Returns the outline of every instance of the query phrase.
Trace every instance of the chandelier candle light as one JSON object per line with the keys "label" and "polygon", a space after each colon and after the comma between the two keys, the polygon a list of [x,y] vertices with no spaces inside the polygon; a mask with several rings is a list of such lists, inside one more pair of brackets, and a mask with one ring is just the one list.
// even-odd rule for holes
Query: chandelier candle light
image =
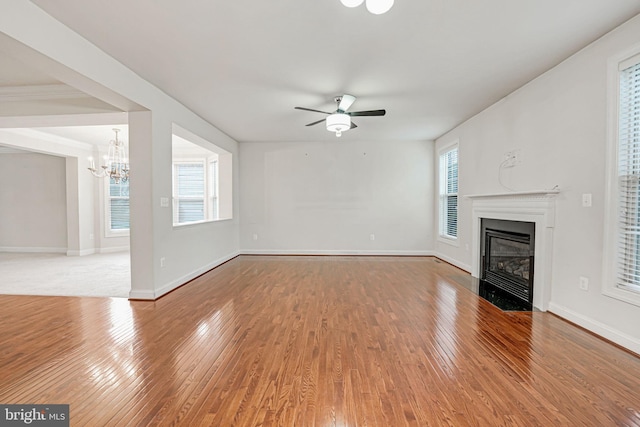
{"label": "chandelier candle light", "polygon": [[115,139],[110,141],[107,155],[104,156],[104,164],[99,167],[103,170],[98,171],[96,168],[95,163],[92,157],[89,157],[90,166],[88,169],[95,177],[102,178],[107,177],[113,180],[117,184],[128,181],[129,177],[129,165],[124,141],[118,140],[118,133],[121,129],[112,129],[115,133]]}
{"label": "chandelier candle light", "polygon": [[[366,0],[366,7],[369,12],[376,15],[383,14],[390,10],[394,3],[394,0]],[[353,8],[358,6],[362,4],[364,0],[341,0],[342,4],[347,7]]]}

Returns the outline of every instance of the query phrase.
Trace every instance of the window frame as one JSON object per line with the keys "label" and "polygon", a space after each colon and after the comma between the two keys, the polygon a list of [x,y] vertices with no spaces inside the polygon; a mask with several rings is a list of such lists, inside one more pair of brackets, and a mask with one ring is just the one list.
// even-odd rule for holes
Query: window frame
{"label": "window frame", "polygon": [[219,161],[218,156],[210,156],[206,162],[209,175],[206,179],[207,197],[210,220],[215,221],[219,220]]}
{"label": "window frame", "polygon": [[[459,140],[456,140],[451,143],[444,146],[438,151],[438,230],[438,241],[446,243],[455,246],[459,246],[458,233],[459,229],[458,225],[459,211]],[[458,191],[454,193],[447,192],[448,183],[447,174],[446,157],[451,151],[456,151],[456,155],[458,159],[458,173],[456,176],[456,186]],[[447,233],[448,227],[448,198],[456,196],[456,235],[453,236]]]}
{"label": "window frame", "polygon": [[619,286],[618,281],[618,265],[620,261],[619,249],[618,205],[621,194],[619,186],[619,131],[621,71],[627,68],[640,63],[640,43],[626,51],[609,59],[607,65],[607,182],[605,200],[605,217],[603,259],[603,274],[601,291],[603,295],[638,306],[640,306],[640,292]]}

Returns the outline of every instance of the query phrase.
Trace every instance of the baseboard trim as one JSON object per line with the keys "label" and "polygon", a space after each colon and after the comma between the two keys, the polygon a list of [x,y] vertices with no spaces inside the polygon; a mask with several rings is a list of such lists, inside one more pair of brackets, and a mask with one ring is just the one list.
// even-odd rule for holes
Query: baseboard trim
{"label": "baseboard trim", "polygon": [[19,253],[58,253],[67,254],[67,248],[55,247],[0,247],[0,252]]}
{"label": "baseboard trim", "polygon": [[129,293],[129,299],[132,300],[147,300],[152,301],[156,299],[154,291],[149,291],[131,290]]}
{"label": "baseboard trim", "polygon": [[616,344],[640,355],[640,340],[623,333],[609,326],[585,316],[553,302],[550,302],[548,311],[577,325]]}
{"label": "baseboard trim", "polygon": [[313,255],[352,256],[356,255],[365,256],[434,256],[433,251],[411,251],[389,250],[292,250],[262,249],[244,249],[238,253],[242,255]]}
{"label": "baseboard trim", "polygon": [[96,250],[92,248],[93,249],[87,249],[78,251],[76,250],[68,250],[66,253],[67,256],[82,256],[91,255],[96,253]]}
{"label": "baseboard trim", "polygon": [[[135,297],[131,296],[134,292],[130,292],[130,299],[157,299],[187,283],[195,278],[240,255],[239,250],[221,258],[214,261],[188,273],[166,284],[155,291],[153,298],[142,298],[137,292]],[[148,295],[143,290],[142,294]]]}
{"label": "baseboard trim", "polygon": [[96,251],[101,254],[105,254],[112,253],[129,251],[131,247],[127,246],[120,246],[116,247],[111,247],[101,248]]}
{"label": "baseboard trim", "polygon": [[96,248],[86,249],[78,251],[76,250],[69,250],[66,252],[67,256],[83,256],[95,254],[107,254],[121,252],[129,251],[131,247],[127,246],[117,246],[119,247]]}
{"label": "baseboard trim", "polygon": [[465,264],[447,256],[441,253],[436,252],[434,255],[436,257],[468,273],[472,272],[471,271],[471,266],[467,264]]}

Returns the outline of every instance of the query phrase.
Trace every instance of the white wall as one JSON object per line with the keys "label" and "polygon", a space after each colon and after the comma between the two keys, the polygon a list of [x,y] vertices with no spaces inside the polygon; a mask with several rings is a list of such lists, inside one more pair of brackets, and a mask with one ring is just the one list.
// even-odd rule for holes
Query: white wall
{"label": "white wall", "polygon": [[[241,170],[241,246],[246,253],[339,253],[426,254],[433,248],[433,142],[353,142],[344,138],[328,142],[298,143],[240,143]],[[376,240],[369,239],[372,233]]]}
{"label": "white wall", "polygon": [[[96,253],[105,253],[129,249],[129,236],[105,236],[105,204],[106,180],[93,177],[87,170],[87,160],[89,156],[97,157],[91,145],[84,142],[60,137],[29,128],[13,128],[4,126],[19,126],[33,121],[33,116],[23,121],[21,118],[0,118],[0,142],[4,145],[18,149],[51,155],[66,159],[66,194],[67,202],[66,213],[67,217],[66,226],[67,234],[65,251],[59,248],[55,252],[65,252],[71,256],[86,255]],[[48,124],[52,125],[61,120],[66,125],[71,125],[75,119],[77,122],[117,120],[111,124],[122,124],[127,118],[121,113],[116,116],[99,114],[90,114],[70,116],[50,116],[46,118]],[[15,157],[18,163],[28,158]],[[38,248],[31,248],[32,252]]]}
{"label": "white wall", "polygon": [[[130,296],[134,298],[154,299],[210,268],[234,256],[239,252],[238,233],[237,143],[173,99],[29,2],[0,3],[0,49],[8,52],[19,60],[45,71],[58,80],[129,112],[131,223],[132,290]],[[232,153],[234,161],[234,219],[177,228],[173,228],[171,209],[160,206],[160,198],[171,197],[171,149],[172,129],[173,123]],[[160,266],[163,257],[165,266]]]}
{"label": "white wall", "polygon": [[[498,181],[499,166],[506,151],[521,149],[522,163],[514,168],[503,170],[503,184],[517,191],[550,189],[557,185],[561,191],[556,203],[556,223],[554,234],[551,311],[640,353],[640,308],[602,295],[602,268],[607,136],[607,59],[639,43],[640,16],[628,22],[530,83],[435,141],[437,149],[459,138],[460,195],[508,192]],[[471,253],[465,246],[471,243],[471,222],[470,201],[460,196],[459,217],[459,247],[436,242],[436,251],[462,264],[471,265]],[[582,193],[592,193],[594,206],[587,208],[581,207]],[[579,290],[579,275],[590,279],[588,291]]]}
{"label": "white wall", "polygon": [[14,252],[56,252],[67,253],[66,195],[66,163],[65,158],[35,153],[0,154],[0,250]]}

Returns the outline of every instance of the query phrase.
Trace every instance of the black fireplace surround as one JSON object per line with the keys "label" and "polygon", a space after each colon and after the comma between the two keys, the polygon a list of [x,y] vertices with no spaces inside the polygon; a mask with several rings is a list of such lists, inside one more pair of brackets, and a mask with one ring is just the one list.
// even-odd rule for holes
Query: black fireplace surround
{"label": "black fireplace surround", "polygon": [[528,311],[532,310],[535,237],[535,223],[529,222],[513,221],[482,218],[481,223],[481,254],[480,295],[484,297],[499,307],[506,310],[523,310]]}

